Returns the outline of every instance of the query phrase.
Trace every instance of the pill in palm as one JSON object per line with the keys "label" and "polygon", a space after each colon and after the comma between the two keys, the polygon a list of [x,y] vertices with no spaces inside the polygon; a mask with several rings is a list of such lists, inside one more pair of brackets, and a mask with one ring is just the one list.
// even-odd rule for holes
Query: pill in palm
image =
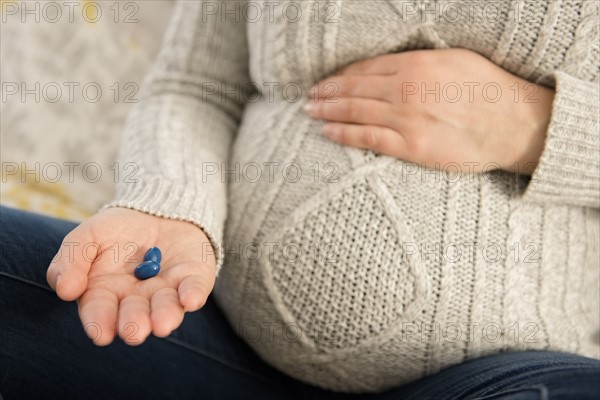
{"label": "pill in palm", "polygon": [[162,254],[159,248],[157,247],[152,247],[145,253],[144,257],[144,261],[153,261],[159,264],[162,260]]}
{"label": "pill in palm", "polygon": [[157,262],[150,260],[143,262],[135,268],[134,273],[137,279],[144,280],[156,276],[160,270],[160,266]]}

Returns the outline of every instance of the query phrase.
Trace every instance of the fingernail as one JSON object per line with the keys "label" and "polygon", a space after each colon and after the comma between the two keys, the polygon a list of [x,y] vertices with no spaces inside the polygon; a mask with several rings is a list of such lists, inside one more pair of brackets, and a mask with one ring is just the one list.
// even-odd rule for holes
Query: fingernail
{"label": "fingernail", "polygon": [[311,103],[308,103],[303,106],[303,108],[304,112],[308,114],[312,114],[314,113],[316,109],[316,105]]}
{"label": "fingernail", "polygon": [[321,133],[325,136],[332,140],[336,140],[340,135],[341,130],[339,126],[338,125],[330,124],[325,124],[321,130]]}

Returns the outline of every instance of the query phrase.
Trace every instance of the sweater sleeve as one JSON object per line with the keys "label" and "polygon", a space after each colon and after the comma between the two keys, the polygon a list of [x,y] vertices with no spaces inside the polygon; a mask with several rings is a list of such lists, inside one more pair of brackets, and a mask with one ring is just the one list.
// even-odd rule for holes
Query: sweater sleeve
{"label": "sweater sleeve", "polygon": [[554,101],[544,149],[538,165],[523,195],[522,200],[539,203],[600,208],[600,129],[599,122],[600,88],[598,82],[589,82],[583,81],[563,72],[557,72],[555,76],[556,84],[556,93]]}
{"label": "sweater sleeve", "polygon": [[137,169],[128,177],[123,177],[117,182],[115,199],[103,207],[124,207],[163,217],[191,222],[203,229],[210,240],[215,252],[218,273],[223,260],[222,239],[224,222],[227,208],[226,185],[220,172],[227,161],[230,146],[238,126],[245,102],[242,91],[250,82],[248,74],[248,56],[244,21],[235,21],[236,15],[229,15],[224,19],[214,9],[214,2],[200,1],[178,1],[175,6],[159,55],[150,73],[144,81],[139,100],[128,117],[119,154],[119,165]]}

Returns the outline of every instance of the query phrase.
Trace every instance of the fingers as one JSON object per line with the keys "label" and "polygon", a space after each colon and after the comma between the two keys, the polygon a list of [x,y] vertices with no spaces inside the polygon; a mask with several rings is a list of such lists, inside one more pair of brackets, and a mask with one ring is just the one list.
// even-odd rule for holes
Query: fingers
{"label": "fingers", "polygon": [[[165,287],[155,292],[150,302],[146,296],[138,295],[131,295],[124,298],[119,302],[115,294],[107,289],[93,289],[86,291],[79,301],[79,314],[86,333],[97,346],[104,346],[110,344],[117,333],[126,344],[135,346],[144,342],[152,332],[159,337],[166,337],[182,323],[184,315],[184,310],[181,305],[178,292],[172,288]],[[190,311],[200,308],[205,301],[203,285],[186,278],[183,292],[185,293],[186,303],[190,305]]]}
{"label": "fingers", "polygon": [[368,125],[360,125],[333,123],[329,123],[323,126],[322,132],[325,136],[337,143],[354,147],[372,150],[379,153],[403,159],[407,157],[406,145],[405,140],[401,134],[391,129],[384,127]]}
{"label": "fingers", "polygon": [[145,296],[135,295],[125,297],[120,303],[114,293],[106,289],[91,289],[86,291],[79,301],[79,314],[86,333],[97,346],[104,346],[112,343],[117,332],[124,342],[130,345],[138,345],[144,342],[151,332],[150,311],[150,305],[148,300]]}
{"label": "fingers", "polygon": [[53,260],[47,271],[47,280],[49,284],[57,293],[60,298],[66,301],[71,301],[81,297],[87,286],[88,274],[91,264],[98,254],[99,249],[99,245],[94,242],[89,230],[81,226],[74,229],[70,234],[65,237],[57,254]]}
{"label": "fingers", "polygon": [[178,292],[179,296],[179,300],[185,311],[195,311],[199,309],[204,305],[213,286],[208,284],[207,280],[198,275],[190,275],[183,279],[179,285]]}
{"label": "fingers", "polygon": [[391,104],[378,100],[355,98],[340,98],[324,102],[309,102],[304,107],[304,111],[313,118],[322,119],[330,121],[343,122],[358,124],[369,124],[383,126],[390,126],[392,122],[393,110]]}
{"label": "fingers", "polygon": [[117,315],[119,303],[115,294],[107,289],[88,289],[79,300],[78,309],[79,307],[79,315],[86,333],[95,344],[99,346],[104,346],[109,344],[113,341],[115,334],[115,325],[117,321]]}
{"label": "fingers", "polygon": [[143,343],[150,334],[152,329],[150,317],[150,303],[146,297],[139,295],[131,295],[122,299],[119,306],[118,319],[118,329],[119,335],[126,344],[134,346]]}
{"label": "fingers", "polygon": [[387,101],[391,98],[393,88],[388,77],[379,76],[339,75],[331,77],[318,83],[309,90],[310,96],[317,101],[327,102],[334,98],[353,97],[366,98]]}
{"label": "fingers", "polygon": [[184,311],[180,303],[178,292],[172,288],[164,288],[159,290],[152,296],[151,303],[151,311],[152,331],[155,336],[160,337],[166,337],[182,323],[184,316]]}

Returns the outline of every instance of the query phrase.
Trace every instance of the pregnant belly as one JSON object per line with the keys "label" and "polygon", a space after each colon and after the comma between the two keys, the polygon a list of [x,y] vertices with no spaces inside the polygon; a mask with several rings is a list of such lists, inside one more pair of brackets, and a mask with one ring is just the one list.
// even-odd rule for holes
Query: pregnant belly
{"label": "pregnant belly", "polygon": [[[406,250],[425,238],[417,238],[419,232],[432,241],[442,240],[429,230],[425,232],[417,219],[419,212],[442,223],[444,183],[438,182],[427,187],[416,181],[402,188],[402,162],[360,150],[344,148],[329,141],[319,135],[320,123],[309,120],[298,109],[300,104],[285,104],[274,107],[255,106],[247,111],[233,154],[234,165],[229,168],[238,171],[237,179],[230,180],[230,206],[227,236],[239,249],[242,263],[254,265],[269,294],[285,316],[305,332],[315,332],[315,325],[326,324],[328,333],[313,345],[323,349],[340,349],[355,346],[370,337],[381,334],[402,315],[420,313],[426,299],[427,271],[421,257],[411,257]],[[403,208],[415,206],[407,203],[424,192],[417,210],[411,210],[409,216]],[[412,197],[402,193],[411,189]]]}
{"label": "pregnant belly", "polygon": [[[344,148],[328,141],[319,135],[320,124],[305,117],[298,104],[252,104],[247,110],[233,152],[229,189],[229,211],[226,232],[226,264],[221,271],[215,290],[217,299],[240,335],[265,359],[296,378],[334,390],[353,391],[379,390],[416,379],[426,373],[427,357],[433,346],[417,336],[407,334],[423,324],[431,324],[436,317],[436,300],[440,293],[440,272],[445,263],[440,244],[454,241],[462,243],[475,242],[480,183],[466,180],[450,186],[448,180],[429,175],[425,180],[421,168],[357,149]],[[471,293],[458,294],[452,301],[457,314],[469,308]],[[453,267],[473,276],[474,260],[453,260]],[[506,195],[499,187],[489,193],[496,201]],[[449,200],[452,207],[460,211],[449,212]]]}

